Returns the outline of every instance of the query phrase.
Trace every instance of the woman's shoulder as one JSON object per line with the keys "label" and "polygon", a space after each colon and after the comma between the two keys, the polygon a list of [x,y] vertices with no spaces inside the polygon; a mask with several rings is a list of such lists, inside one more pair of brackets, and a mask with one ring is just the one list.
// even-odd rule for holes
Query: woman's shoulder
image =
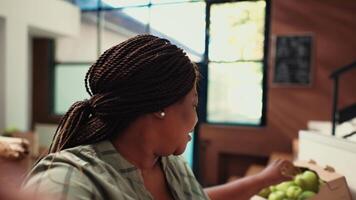
{"label": "woman's shoulder", "polygon": [[95,152],[90,145],[84,145],[69,149],[63,150],[59,152],[49,154],[40,159],[32,168],[28,174],[28,178],[38,175],[44,176],[44,173],[53,175],[54,176],[61,176],[65,175],[68,171],[72,171],[72,173],[78,171],[82,171],[82,169],[86,167],[90,163],[90,160],[96,159]]}
{"label": "woman's shoulder", "polygon": [[93,145],[82,145],[80,146],[79,146],[64,150],[55,153],[51,153],[45,156],[39,161],[37,163],[34,167],[39,166],[46,165],[44,166],[55,165],[71,165],[74,167],[82,167],[89,164],[89,163],[93,163],[90,161],[93,160],[98,159],[97,153],[93,147]]}
{"label": "woman's shoulder", "polygon": [[84,145],[49,154],[44,157],[38,162],[34,166],[25,179],[23,186],[24,189],[38,188],[39,192],[42,192],[50,194],[58,194],[62,195],[63,191],[67,191],[68,195],[80,194],[85,196],[92,195],[97,195],[97,192],[88,174],[95,174],[93,167],[99,160],[96,152],[92,145]]}

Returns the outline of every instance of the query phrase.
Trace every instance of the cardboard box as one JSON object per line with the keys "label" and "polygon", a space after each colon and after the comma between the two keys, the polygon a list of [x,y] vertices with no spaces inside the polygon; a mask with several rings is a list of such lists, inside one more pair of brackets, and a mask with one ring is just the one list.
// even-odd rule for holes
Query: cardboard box
{"label": "cardboard box", "polygon": [[[315,161],[294,161],[294,165],[303,169],[308,169],[313,171],[317,173],[320,179],[326,183],[320,189],[316,196],[308,199],[309,200],[352,200],[351,194],[347,185],[346,179],[343,175],[336,173],[332,167],[328,166],[322,167],[318,165]],[[250,199],[253,200],[265,200],[267,199],[257,196],[255,196]]]}
{"label": "cardboard box", "polygon": [[330,135],[321,134],[316,132],[300,130],[299,133],[299,147],[298,160],[308,160],[313,159],[317,161],[322,166],[329,165],[335,168],[337,173],[339,173],[345,176],[348,186],[352,196],[352,199],[356,200],[356,175],[355,171],[356,161],[356,143]]}

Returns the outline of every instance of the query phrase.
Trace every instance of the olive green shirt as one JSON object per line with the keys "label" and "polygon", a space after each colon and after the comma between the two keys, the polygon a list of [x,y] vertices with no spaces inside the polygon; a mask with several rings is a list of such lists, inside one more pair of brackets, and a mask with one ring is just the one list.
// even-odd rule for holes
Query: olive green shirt
{"label": "olive green shirt", "polygon": [[[58,153],[48,155],[37,164],[32,170],[24,186],[40,193],[49,194],[58,197],[59,199],[82,200],[96,199],[101,200],[152,200],[154,199],[144,185],[140,170],[123,158],[109,141],[104,141],[96,144],[80,146],[62,151]],[[170,191],[175,200],[185,200],[189,199],[200,200],[205,200],[209,199],[195,178],[187,163],[179,156],[170,156],[160,158]]]}

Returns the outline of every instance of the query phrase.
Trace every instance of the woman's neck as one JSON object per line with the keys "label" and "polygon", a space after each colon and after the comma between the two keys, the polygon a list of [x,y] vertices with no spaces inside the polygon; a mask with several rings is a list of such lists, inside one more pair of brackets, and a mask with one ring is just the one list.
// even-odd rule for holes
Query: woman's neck
{"label": "woman's neck", "polygon": [[142,129],[136,126],[131,126],[121,133],[117,138],[112,140],[112,142],[117,151],[128,161],[138,168],[142,171],[149,171],[155,167],[156,167],[160,157],[155,154],[153,148],[145,137],[148,134],[146,129]]}

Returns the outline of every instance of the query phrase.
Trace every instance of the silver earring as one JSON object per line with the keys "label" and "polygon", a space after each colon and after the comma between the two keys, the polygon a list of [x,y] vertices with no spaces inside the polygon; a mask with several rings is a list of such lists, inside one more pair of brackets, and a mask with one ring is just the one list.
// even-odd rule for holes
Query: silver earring
{"label": "silver earring", "polygon": [[162,117],[166,116],[165,115],[165,112],[161,112],[160,115]]}

